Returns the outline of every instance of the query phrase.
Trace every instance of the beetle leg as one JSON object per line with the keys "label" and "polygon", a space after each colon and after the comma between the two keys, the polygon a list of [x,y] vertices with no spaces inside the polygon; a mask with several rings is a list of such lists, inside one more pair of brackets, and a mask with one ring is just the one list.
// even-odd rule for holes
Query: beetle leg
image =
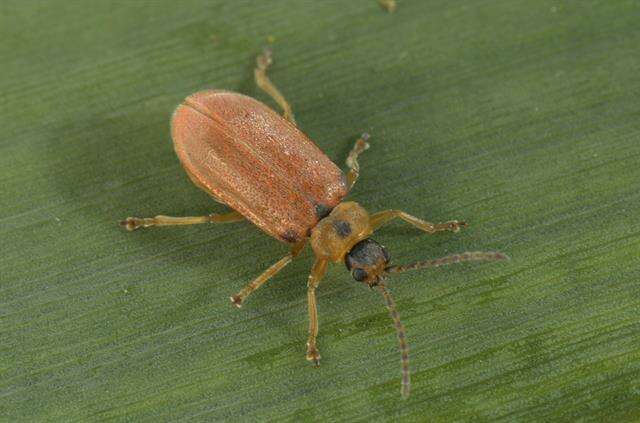
{"label": "beetle leg", "polygon": [[257,58],[256,68],[254,70],[254,75],[255,81],[259,88],[269,95],[283,110],[284,117],[293,124],[296,124],[292,110],[285,98],[267,76],[266,71],[273,62],[271,49],[267,47],[263,51]]}
{"label": "beetle leg", "polygon": [[442,231],[458,232],[461,227],[465,227],[468,225],[463,221],[459,221],[455,220],[436,224],[425,221],[399,210],[387,210],[373,214],[370,218],[370,225],[374,231],[395,218],[399,218],[408,223],[430,234]]}
{"label": "beetle leg", "polygon": [[358,156],[364,151],[370,147],[367,141],[370,137],[368,133],[363,133],[359,139],[355,143],[346,160],[346,163],[349,169],[347,176],[347,182],[348,190],[351,190],[355,184],[359,176],[359,172],[360,168],[357,160]]}
{"label": "beetle leg", "polygon": [[244,217],[236,211],[223,214],[212,214],[205,216],[183,217],[175,217],[160,215],[150,218],[143,218],[131,217],[119,222],[119,225],[130,231],[143,227],[160,226],[186,225],[206,223],[220,223],[235,222],[244,220]]}
{"label": "beetle leg", "polygon": [[325,259],[316,259],[308,279],[308,302],[309,324],[309,335],[307,343],[307,350],[306,357],[308,361],[313,361],[315,366],[319,366],[320,355],[316,345],[316,339],[318,332],[317,307],[315,291],[325,273],[326,273],[328,261]]}
{"label": "beetle leg", "polygon": [[271,278],[275,275],[287,265],[298,255],[305,245],[305,241],[301,241],[293,246],[291,252],[279,260],[251,282],[237,294],[229,298],[236,307],[240,308],[247,296],[260,287]]}

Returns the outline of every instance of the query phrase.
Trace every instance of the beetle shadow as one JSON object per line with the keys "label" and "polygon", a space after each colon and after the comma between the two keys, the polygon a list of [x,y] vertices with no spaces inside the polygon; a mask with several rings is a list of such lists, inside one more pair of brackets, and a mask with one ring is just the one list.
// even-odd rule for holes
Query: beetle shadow
{"label": "beetle shadow", "polygon": [[256,64],[257,55],[261,52],[258,53],[247,55],[246,58],[244,70],[244,77],[234,89],[239,93],[264,101],[264,97],[269,97],[256,86],[254,75],[254,71]]}
{"label": "beetle shadow", "polygon": [[[47,135],[46,146],[41,152],[48,184],[64,202],[67,214],[62,220],[73,224],[74,232],[85,231],[88,237],[106,237],[116,243],[112,249],[122,248],[126,251],[133,251],[142,260],[160,255],[166,260],[188,265],[193,264],[178,255],[166,254],[179,247],[195,243],[204,243],[211,234],[200,225],[194,227],[164,228],[157,230],[140,230],[130,233],[119,227],[118,222],[128,216],[148,217],[163,214],[180,216],[201,215],[229,210],[225,206],[216,202],[190,182],[174,153],[169,131],[167,110],[172,110],[172,105],[152,110],[142,107],[131,107],[125,112],[102,117],[86,115],[62,124]],[[216,226],[216,237],[238,231],[230,225]],[[238,226],[247,226],[239,222]]]}
{"label": "beetle shadow", "polygon": [[[173,308],[180,315],[198,307],[211,304],[213,298],[227,298],[287,253],[287,248],[269,237],[247,222],[219,225],[202,225],[141,229],[130,233],[119,226],[118,222],[128,216],[150,217],[159,214],[187,216],[221,213],[229,210],[194,186],[185,173],[174,153],[170,135],[168,110],[172,110],[174,100],[168,105],[149,110],[142,107],[131,107],[125,112],[103,117],[81,115],[50,129],[43,140],[45,147],[37,151],[49,189],[53,190],[64,204],[60,222],[62,231],[76,234],[78,246],[93,244],[99,252],[98,260],[117,262],[124,258],[141,262],[171,263],[188,275],[211,275],[211,280],[200,278]],[[300,283],[295,277],[280,281],[278,293],[284,295],[283,301],[298,302],[299,298],[290,296],[292,284]],[[126,283],[137,284],[142,277],[134,267],[130,275],[125,275]],[[271,313],[268,318],[283,326],[287,323]],[[309,262],[299,268],[311,268]]]}

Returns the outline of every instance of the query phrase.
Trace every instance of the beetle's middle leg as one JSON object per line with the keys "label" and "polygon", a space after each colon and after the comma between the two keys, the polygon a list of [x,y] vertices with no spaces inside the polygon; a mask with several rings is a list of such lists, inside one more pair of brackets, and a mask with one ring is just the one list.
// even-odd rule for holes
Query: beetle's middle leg
{"label": "beetle's middle leg", "polygon": [[260,287],[271,278],[274,276],[287,265],[301,252],[305,244],[305,241],[301,241],[293,246],[290,253],[283,257],[251,282],[237,294],[230,297],[231,301],[236,307],[240,308],[244,300],[254,291]]}
{"label": "beetle's middle leg", "polygon": [[466,222],[454,220],[442,223],[432,223],[423,220],[399,210],[387,210],[370,215],[370,224],[372,229],[375,230],[379,228],[393,219],[399,218],[417,228],[431,234],[438,232],[445,231],[458,232],[461,227],[465,227],[467,226]]}
{"label": "beetle's middle leg", "polygon": [[367,141],[370,137],[368,133],[363,133],[359,139],[355,143],[346,160],[346,163],[349,169],[347,176],[347,186],[350,191],[355,184],[359,176],[359,164],[357,160],[358,156],[364,151],[370,147]]}
{"label": "beetle's middle leg", "polygon": [[254,75],[255,81],[259,88],[269,95],[283,110],[284,117],[293,124],[296,124],[292,110],[289,104],[281,93],[268,77],[266,73],[267,69],[273,62],[271,49],[267,47],[257,58],[256,68],[254,70]]}
{"label": "beetle's middle leg", "polygon": [[145,228],[153,226],[163,226],[186,225],[208,223],[221,223],[236,222],[244,220],[244,217],[236,211],[223,214],[212,214],[205,216],[177,217],[158,215],[152,218],[145,218],[129,217],[119,222],[119,225],[130,231],[140,228]]}

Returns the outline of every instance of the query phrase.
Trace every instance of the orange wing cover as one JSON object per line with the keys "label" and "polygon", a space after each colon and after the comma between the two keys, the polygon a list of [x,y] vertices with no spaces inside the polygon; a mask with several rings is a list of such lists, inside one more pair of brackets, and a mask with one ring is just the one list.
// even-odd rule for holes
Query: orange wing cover
{"label": "orange wing cover", "polygon": [[172,134],[175,150],[183,166],[193,181],[212,196],[240,213],[268,234],[284,242],[293,243],[306,238],[316,223],[338,204],[347,193],[344,174],[304,133],[264,104],[250,97],[231,92],[210,90],[196,93],[187,98],[175,111],[172,120]]}

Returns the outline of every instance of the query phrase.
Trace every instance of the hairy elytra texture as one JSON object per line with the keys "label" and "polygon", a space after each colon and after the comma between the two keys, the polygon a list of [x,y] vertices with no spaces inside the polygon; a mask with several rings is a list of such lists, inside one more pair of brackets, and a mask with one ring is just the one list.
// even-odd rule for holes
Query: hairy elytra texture
{"label": "hairy elytra texture", "polygon": [[268,234],[284,242],[295,243],[307,237],[320,218],[317,210],[329,210],[338,205],[347,192],[344,174],[304,133],[264,104],[250,97],[226,91],[209,90],[192,94],[175,110],[172,120],[172,134],[175,150],[183,166],[192,180],[210,195],[234,209]]}

